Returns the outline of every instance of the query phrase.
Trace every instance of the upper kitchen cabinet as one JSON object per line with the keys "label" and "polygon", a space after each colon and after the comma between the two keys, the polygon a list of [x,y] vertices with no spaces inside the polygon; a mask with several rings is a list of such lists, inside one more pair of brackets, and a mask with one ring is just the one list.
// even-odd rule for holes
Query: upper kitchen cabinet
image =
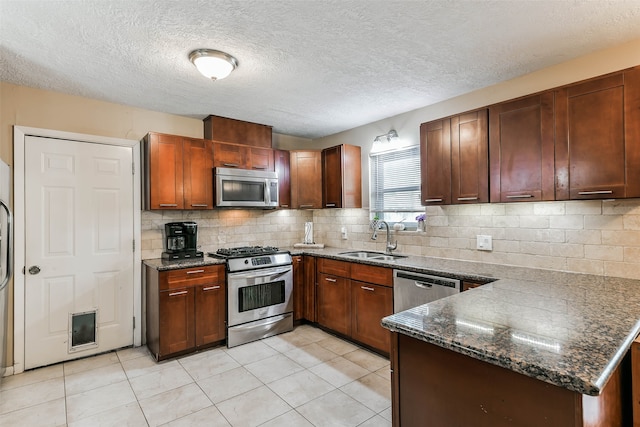
{"label": "upper kitchen cabinet", "polygon": [[421,196],[423,205],[445,204],[482,203],[489,201],[488,148],[488,109],[481,109],[448,118],[421,124]]}
{"label": "upper kitchen cabinet", "polygon": [[233,119],[211,115],[204,119],[204,137],[211,140],[252,146],[257,147],[268,148],[272,148],[272,127],[270,126],[237,120]]}
{"label": "upper kitchen cabinet", "polygon": [[361,167],[361,147],[343,144],[323,150],[321,155],[322,159],[322,168],[323,208],[362,208]]}
{"label": "upper kitchen cabinet", "polygon": [[539,94],[491,106],[489,112],[490,178],[490,202],[537,201],[547,201],[554,200],[554,143],[555,139],[554,124],[554,95],[553,90]]}
{"label": "upper kitchen cabinet", "polygon": [[213,209],[212,174],[212,142],[203,140],[150,132],[143,138],[145,174],[144,179],[145,185],[144,208],[153,210],[160,209],[180,210],[187,209]]}
{"label": "upper kitchen cabinet", "polygon": [[255,170],[274,171],[274,153],[272,149],[268,148],[253,147],[245,145],[237,144],[223,143],[215,141],[213,144],[213,167],[219,167],[234,168]]}
{"label": "upper kitchen cabinet", "polygon": [[453,204],[468,203],[483,203],[489,201],[488,148],[488,109],[483,109],[451,117],[452,164],[451,195]]}
{"label": "upper kitchen cabinet", "polygon": [[283,150],[274,150],[274,154],[275,170],[278,176],[278,184],[279,206],[281,208],[291,208],[291,191],[290,168],[290,155],[289,151]]}
{"label": "upper kitchen cabinet", "polygon": [[573,85],[557,89],[555,93],[556,99],[556,200],[640,197],[640,68],[635,68]]}
{"label": "upper kitchen cabinet", "polygon": [[449,118],[421,124],[420,128],[421,182],[421,203],[424,205],[443,204],[451,204],[451,121]]}
{"label": "upper kitchen cabinet", "polygon": [[295,150],[290,152],[291,203],[291,208],[312,209],[322,208],[322,174],[321,151],[301,151]]}

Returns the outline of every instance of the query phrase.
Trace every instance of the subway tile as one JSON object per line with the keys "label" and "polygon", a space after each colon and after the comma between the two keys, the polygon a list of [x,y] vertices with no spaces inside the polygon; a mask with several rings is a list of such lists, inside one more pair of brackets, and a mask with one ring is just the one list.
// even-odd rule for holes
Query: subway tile
{"label": "subway tile", "polygon": [[527,203],[511,203],[505,204],[505,215],[534,215],[534,203],[525,202]]}
{"label": "subway tile", "polygon": [[585,254],[585,258],[590,259],[608,261],[624,261],[624,248],[620,246],[598,245],[584,245]]}
{"label": "subway tile", "polygon": [[602,241],[602,235],[601,231],[597,230],[566,230],[565,233],[567,243],[589,244],[594,245],[600,244]]}
{"label": "subway tile", "polygon": [[550,224],[549,216],[545,215],[521,215],[519,219],[519,223],[520,227],[525,228],[534,228],[538,229],[543,228],[549,228],[549,222]]}
{"label": "subway tile", "polygon": [[522,241],[520,244],[520,252],[524,254],[535,255],[550,255],[550,245],[546,243],[537,242]]}
{"label": "subway tile", "polygon": [[566,211],[566,206],[564,202],[541,202],[533,204],[533,211],[535,215],[561,215],[559,216],[565,215]]}
{"label": "subway tile", "polygon": [[584,215],[559,215],[555,216],[550,216],[550,228],[575,229],[584,229]]}
{"label": "subway tile", "polygon": [[602,243],[606,245],[636,247],[640,246],[640,231],[627,230],[623,231],[609,230],[602,230]]}
{"label": "subway tile", "polygon": [[567,270],[572,272],[588,274],[600,275],[604,275],[604,261],[600,260],[587,259],[581,258],[567,258],[566,262],[567,264]]}
{"label": "subway tile", "polygon": [[628,230],[640,230],[640,215],[625,215],[623,218],[623,229]]}
{"label": "subway tile", "polygon": [[604,272],[605,276],[621,277],[624,278],[637,279],[640,275],[640,265],[636,263],[619,262],[609,261],[604,261]]}
{"label": "subway tile", "polygon": [[504,216],[506,213],[506,209],[505,204],[482,204],[480,209],[481,215],[493,215]]}
{"label": "subway tile", "polygon": [[623,261],[629,263],[640,263],[640,247],[624,247],[623,250]]}
{"label": "subway tile", "polygon": [[511,228],[520,227],[520,218],[517,216],[491,216],[491,226],[498,228],[503,228],[507,227]]}
{"label": "subway tile", "polygon": [[600,200],[584,201],[571,201],[565,202],[565,210],[567,215],[575,214],[579,214],[600,215],[602,212],[602,201]]}
{"label": "subway tile", "polygon": [[615,230],[623,230],[623,220],[622,216],[614,215],[609,215],[605,216],[601,215],[584,215],[584,229]]}
{"label": "subway tile", "polygon": [[573,258],[585,258],[585,249],[584,245],[578,244],[550,244],[550,252],[551,256]]}

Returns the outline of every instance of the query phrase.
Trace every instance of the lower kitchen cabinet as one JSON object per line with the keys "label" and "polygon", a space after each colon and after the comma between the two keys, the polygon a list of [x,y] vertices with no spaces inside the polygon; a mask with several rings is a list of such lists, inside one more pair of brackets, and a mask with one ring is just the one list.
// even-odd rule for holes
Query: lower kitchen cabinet
{"label": "lower kitchen cabinet", "polygon": [[304,276],[303,283],[304,293],[303,310],[303,318],[310,322],[317,322],[316,299],[316,258],[312,256],[303,256],[303,263]]}
{"label": "lower kitchen cabinet", "polygon": [[294,321],[301,321],[304,317],[304,309],[305,297],[304,293],[305,289],[304,283],[305,279],[305,274],[303,256],[298,255],[296,256],[292,256],[293,270],[293,311]]}
{"label": "lower kitchen cabinet", "polygon": [[390,332],[381,326],[381,319],[393,313],[393,288],[385,286],[376,285],[369,283],[351,280],[351,335],[353,339],[388,353],[390,350]]}
{"label": "lower kitchen cabinet", "polygon": [[350,294],[349,279],[344,277],[319,273],[318,276],[317,299],[317,313],[318,323],[323,326],[344,335],[349,336],[351,332],[350,299]]}
{"label": "lower kitchen cabinet", "polygon": [[323,258],[317,258],[317,323],[321,326],[331,330],[371,348],[385,354],[390,354],[390,332],[381,326],[381,318],[393,314],[393,280],[392,269],[383,267],[341,261]]}
{"label": "lower kitchen cabinet", "polygon": [[206,266],[166,271],[162,271],[146,266],[146,329],[147,345],[157,361],[199,349],[224,341],[226,334],[226,310],[225,271],[223,265]]}

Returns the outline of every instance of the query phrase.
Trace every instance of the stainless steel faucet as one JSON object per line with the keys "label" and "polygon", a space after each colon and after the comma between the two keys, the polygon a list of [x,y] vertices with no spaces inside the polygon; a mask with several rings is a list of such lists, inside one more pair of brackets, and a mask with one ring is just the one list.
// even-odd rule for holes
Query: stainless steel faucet
{"label": "stainless steel faucet", "polygon": [[[385,221],[378,221],[378,223],[380,223],[386,226],[386,248],[385,253],[390,254],[397,248],[397,241],[396,239],[395,244],[391,244],[390,237],[390,228],[387,222]],[[373,233],[371,237],[372,240],[377,240],[377,232],[378,228],[376,223],[373,228]]]}

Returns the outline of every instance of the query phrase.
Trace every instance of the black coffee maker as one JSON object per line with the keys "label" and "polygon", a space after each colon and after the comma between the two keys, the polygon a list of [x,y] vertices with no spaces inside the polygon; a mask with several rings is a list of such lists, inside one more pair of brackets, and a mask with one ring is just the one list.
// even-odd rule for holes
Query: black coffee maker
{"label": "black coffee maker", "polygon": [[189,221],[191,222],[174,222],[165,224],[164,243],[164,251],[162,254],[162,259],[172,260],[176,260],[194,258],[203,258],[203,252],[197,251],[197,222]]}

